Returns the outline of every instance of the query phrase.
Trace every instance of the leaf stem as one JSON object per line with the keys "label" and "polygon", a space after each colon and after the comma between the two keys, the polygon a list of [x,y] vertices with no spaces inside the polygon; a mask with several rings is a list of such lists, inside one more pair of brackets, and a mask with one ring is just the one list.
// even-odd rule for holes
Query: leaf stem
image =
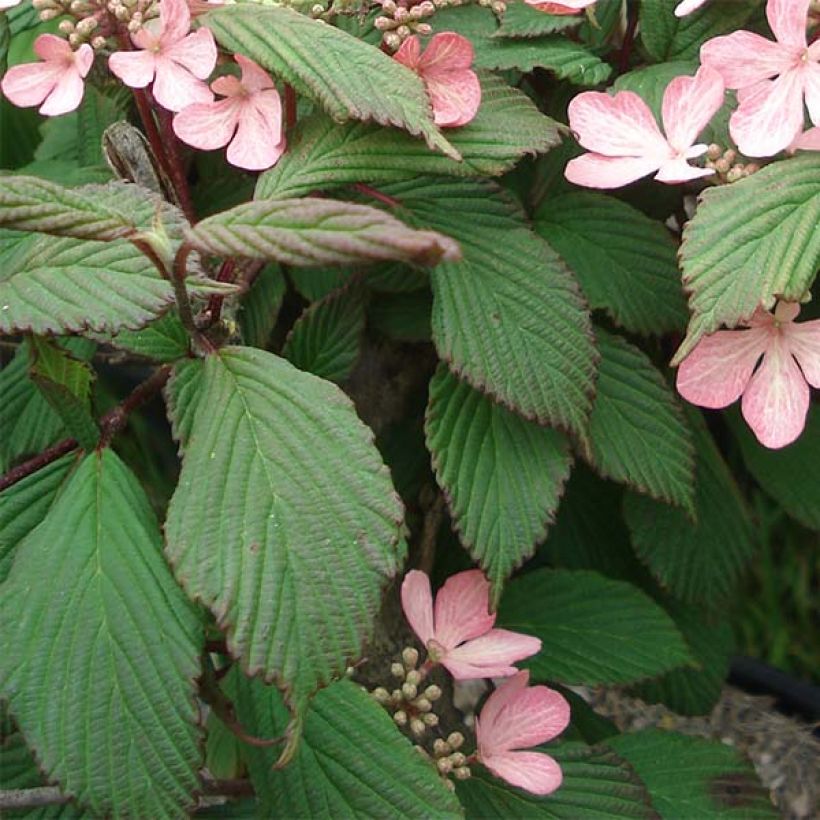
{"label": "leaf stem", "polygon": [[188,332],[195,338],[201,341],[201,335],[195,321],[188,292],[185,283],[188,257],[193,249],[190,244],[184,242],[177,251],[170,278],[174,291],[177,306],[181,322]]}
{"label": "leaf stem", "polygon": [[179,198],[181,208],[192,225],[196,222],[196,216],[180,150],[180,142],[173,130],[172,123],[172,114],[164,109],[157,107],[158,116],[167,157],[170,177]]}
{"label": "leaf stem", "polygon": [[392,208],[398,207],[401,203],[396,199],[364,183],[354,183],[353,188],[361,193],[366,195]]}
{"label": "leaf stem", "polygon": [[623,74],[629,70],[629,66],[631,54],[638,22],[638,3],[634,0],[627,0],[627,23],[618,59],[618,68],[619,74]]}

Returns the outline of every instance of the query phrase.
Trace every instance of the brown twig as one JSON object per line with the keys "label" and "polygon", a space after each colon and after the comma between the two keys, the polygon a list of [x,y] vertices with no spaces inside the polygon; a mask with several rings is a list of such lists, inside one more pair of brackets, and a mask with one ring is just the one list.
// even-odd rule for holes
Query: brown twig
{"label": "brown twig", "polygon": [[439,493],[425,511],[424,515],[419,547],[419,564],[418,569],[429,575],[432,570],[435,558],[436,538],[444,515],[445,505],[443,496]]}

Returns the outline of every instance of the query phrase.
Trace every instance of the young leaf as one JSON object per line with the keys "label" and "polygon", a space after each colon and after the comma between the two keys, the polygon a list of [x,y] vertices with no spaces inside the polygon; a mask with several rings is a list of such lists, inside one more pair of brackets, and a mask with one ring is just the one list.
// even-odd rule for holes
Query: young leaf
{"label": "young leaf", "polygon": [[238,320],[245,344],[251,347],[266,348],[279,314],[280,308],[287,289],[287,283],[280,267],[272,263],[263,267],[246,294],[242,297]]}
{"label": "young leaf", "polygon": [[239,256],[253,259],[275,261],[297,266],[344,264],[394,259],[423,264],[436,264],[440,259],[459,259],[458,245],[447,237],[428,231],[414,231],[392,216],[369,206],[316,198],[285,200],[258,200],[246,203],[201,221],[187,232],[188,240],[199,250],[223,256]]}
{"label": "young leaf", "polygon": [[[282,770],[273,770],[277,755],[276,749],[244,748],[252,781],[257,792],[259,813],[267,817],[357,817],[390,820],[397,818],[453,818],[461,815],[458,801],[445,787],[431,763],[423,759],[399,733],[383,708],[351,681],[340,681],[319,692],[312,702],[305,719],[304,737],[294,760]],[[289,717],[279,692],[257,681],[238,675],[237,711],[240,721],[261,737],[278,737],[286,730]]]}
{"label": "young leaf", "polygon": [[648,789],[653,806],[664,820],[690,820],[695,817],[746,820],[773,820],[778,816],[751,765],[735,750],[722,743],[653,729],[624,735],[605,741],[607,745],[628,760]]}
{"label": "young leaf", "polygon": [[382,589],[398,569],[402,509],[368,429],[358,419],[349,399],[334,385],[296,368],[273,354],[253,348],[228,347],[202,360],[178,364],[169,387],[172,420],[183,452],[183,470],[166,521],[167,550],[178,577],[190,594],[209,606],[227,632],[229,648],[249,674],[260,674],[284,688],[292,711],[303,712],[309,694],[343,672],[350,659],[358,654],[380,605]]}
{"label": "young leaf", "polygon": [[587,455],[592,465],[604,476],[627,484],[655,498],[667,501],[692,512],[694,489],[694,461],[691,437],[682,412],[664,379],[644,353],[620,337],[596,329],[596,338],[601,355],[595,400],[589,420],[589,446]]}
{"label": "young leaf", "polygon": [[[162,558],[159,528],[142,489],[113,451],[88,454],[69,479],[41,524],[20,544],[0,602],[0,687],[13,715],[46,774],[93,813],[153,817],[179,815],[192,798],[200,757],[194,689],[201,641],[197,616],[176,585]],[[43,567],[47,567],[49,583],[43,583]]]}
{"label": "young leaf", "polygon": [[582,818],[653,818],[648,794],[631,768],[620,756],[601,746],[590,747],[576,742],[564,742],[557,745],[544,746],[542,750],[557,760],[562,770],[564,782],[554,794],[543,797],[512,787],[480,768],[473,766],[474,775],[468,780],[458,782],[456,792],[466,811],[466,819],[501,820],[516,818],[523,820],[576,820]]}
{"label": "young leaf", "polygon": [[576,276],[592,308],[604,310],[619,325],[629,331],[642,334],[660,334],[685,328],[688,314],[677,265],[675,245],[663,224],[649,218],[633,207],[613,197],[593,192],[575,191],[548,197],[535,214],[535,229],[561,256]]}
{"label": "young leaf", "polygon": [[499,601],[503,582],[534,550],[553,518],[572,460],[567,440],[561,433],[525,420],[455,378],[444,365],[440,365],[430,385],[430,396],[425,427],[426,437],[438,483],[442,487],[462,543],[485,571],[493,586],[493,606]]}
{"label": "young leaf", "polygon": [[238,52],[254,60],[300,93],[315,100],[336,121],[356,119],[401,127],[413,135],[422,136],[430,147],[458,159],[458,154],[433,124],[429,104],[420,77],[376,48],[334,27],[285,7],[238,6],[225,7],[209,13],[205,20],[218,42],[232,52]]}
{"label": "young leaf", "polygon": [[475,118],[468,125],[452,130],[448,136],[463,158],[461,162],[431,152],[419,141],[402,132],[357,122],[341,125],[323,114],[315,114],[300,122],[286,152],[275,167],[260,176],[256,190],[256,198],[281,198],[301,196],[316,190],[325,190],[356,182],[379,183],[412,178],[424,173],[469,177],[498,176],[509,170],[523,155],[545,152],[560,142],[558,124],[538,111],[526,95],[492,74],[482,72],[480,76],[482,89],[481,105]]}
{"label": "young leaf", "polygon": [[596,358],[588,315],[573,279],[552,249],[529,230],[517,207],[491,183],[421,179],[387,186],[384,190],[401,203],[397,211],[406,221],[449,234],[461,244],[463,259],[457,262],[443,262],[430,272],[434,298],[432,322],[433,338],[439,354],[459,377],[521,415],[537,421],[582,432],[591,406]]}
{"label": "young leaf", "polygon": [[753,552],[755,546],[751,521],[745,503],[698,411],[688,410],[687,415],[695,446],[695,471],[694,521],[683,511],[647,497],[629,493],[624,502],[624,514],[631,533],[635,551],[661,585],[685,602],[716,605],[729,595]]}
{"label": "young leaf", "polygon": [[681,248],[683,275],[692,314],[686,338],[673,359],[673,364],[679,363],[694,347],[703,335],[714,332],[722,325],[733,327],[750,318],[761,302],[768,303],[775,297],[798,302],[812,285],[820,260],[820,158],[816,154],[808,153],[791,159],[772,163],[751,176],[731,185],[709,188],[702,194],[695,216],[687,223]]}
{"label": "young leaf", "polygon": [[509,582],[499,610],[499,626],[535,635],[542,639],[542,650],[525,664],[538,679],[570,684],[606,684],[634,682],[654,676],[691,662],[691,656],[680,633],[667,613],[644,593],[630,584],[609,579],[595,572],[540,569]]}
{"label": "young leaf", "polygon": [[119,349],[159,362],[173,362],[188,355],[189,347],[189,337],[176,312],[172,310],[138,330],[123,330],[112,336],[103,337],[104,341]]}
{"label": "young leaf", "polygon": [[349,376],[359,356],[361,341],[365,325],[365,289],[354,284],[334,292],[309,306],[294,324],[282,349],[282,355],[298,368],[328,380],[340,383]]}

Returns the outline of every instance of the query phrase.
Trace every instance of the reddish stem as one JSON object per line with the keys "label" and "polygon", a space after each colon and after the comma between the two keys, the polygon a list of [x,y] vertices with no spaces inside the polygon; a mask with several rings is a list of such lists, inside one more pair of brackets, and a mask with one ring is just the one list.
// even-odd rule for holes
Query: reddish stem
{"label": "reddish stem", "polygon": [[181,207],[186,217],[193,225],[196,221],[196,217],[181,153],[179,140],[173,130],[172,121],[172,114],[161,107],[157,107],[169,169],[169,176],[178,196]]}
{"label": "reddish stem", "polygon": [[[220,319],[222,306],[225,296],[218,294],[213,294],[210,298],[207,308],[207,312],[210,318],[210,324],[216,324]],[[216,278],[216,281],[223,282],[233,282],[236,265],[235,260],[231,259],[226,259],[222,264]]]}
{"label": "reddish stem", "polygon": [[627,24],[619,56],[619,74],[622,74],[629,70],[629,64],[636,31],[638,22],[638,3],[633,1],[628,3],[627,18]]}
{"label": "reddish stem", "polygon": [[366,184],[362,183],[355,183],[353,186],[355,190],[381,202],[391,208],[395,208],[400,206],[399,200],[389,196]]}

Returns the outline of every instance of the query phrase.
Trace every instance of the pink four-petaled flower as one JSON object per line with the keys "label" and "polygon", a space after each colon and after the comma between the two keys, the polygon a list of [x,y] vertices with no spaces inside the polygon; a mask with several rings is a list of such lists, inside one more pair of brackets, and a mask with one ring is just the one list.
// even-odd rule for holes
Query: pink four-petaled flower
{"label": "pink four-petaled flower", "polygon": [[450,32],[443,32],[433,35],[422,54],[419,37],[414,34],[405,40],[394,56],[396,60],[416,72],[424,82],[433,110],[435,124],[443,127],[454,127],[466,125],[475,117],[481,101],[481,88],[477,75],[471,68],[474,52],[471,42],[463,36]]}
{"label": "pink four-petaled flower", "polygon": [[693,144],[723,102],[724,88],[720,75],[708,67],[701,67],[694,77],[680,76],[671,81],[663,94],[662,117],[666,136],[662,134],[650,109],[640,96],[630,91],[621,91],[613,95],[601,92],[584,92],[575,97],[569,105],[569,122],[581,145],[590,151],[570,161],[565,170],[566,178],[579,185],[597,188],[617,188],[656,171],[655,179],[667,183],[677,183],[713,174],[712,170],[693,167],[686,161],[704,153],[707,149],[706,144]]}
{"label": "pink four-petaled flower", "polygon": [[211,85],[212,91],[225,97],[220,101],[189,105],[174,117],[173,128],[178,137],[191,146],[204,150],[211,150],[228,145],[227,158],[232,165],[249,170],[263,170],[273,166],[285,150],[285,140],[282,124],[282,109],[280,97],[270,76],[257,63],[237,53],[235,58],[242,71],[241,80],[233,76],[218,77]]}
{"label": "pink four-petaled flower", "polygon": [[217,56],[216,44],[209,29],[203,27],[190,34],[191,14],[186,0],[159,0],[160,17],[150,21],[132,36],[132,42],[141,50],[116,52],[109,57],[109,69],[129,87],[144,88],[153,81],[152,93],[157,102],[168,110],[179,111],[191,104],[213,101],[213,96],[205,81],[214,69]]}
{"label": "pink four-petaled flower", "polygon": [[700,49],[701,62],[721,73],[727,88],[738,89],[739,106],[730,119],[730,134],[743,154],[756,157],[770,156],[788,147],[803,129],[804,115],[804,97],[813,125],[820,125],[820,40],[807,44],[806,29],[810,0],[769,0],[766,9],[767,18],[776,40],[771,41],[755,33],[743,30],[709,40]]}
{"label": "pink four-petaled flower", "polygon": [[[795,323],[800,307],[794,303],[780,302],[773,314],[759,308],[750,321],[748,329],[722,330],[704,337],[680,365],[677,376],[677,389],[686,400],[699,406],[716,409],[730,405],[742,395],[742,414],[760,442],[770,448],[784,447],[798,438],[804,428],[810,400],[809,384],[820,389],[820,320]],[[755,369],[762,356],[762,363]]]}
{"label": "pink four-petaled flower", "polygon": [[0,83],[3,92],[11,102],[20,107],[29,107],[42,104],[39,110],[42,115],[55,116],[69,112],[77,108],[84,94],[84,79],[90,70],[94,57],[94,52],[88,44],[82,44],[75,52],[64,39],[51,34],[41,34],[34,43],[34,52],[43,62],[17,65],[9,69]]}
{"label": "pink four-petaled flower", "polygon": [[489,612],[489,583],[480,570],[470,570],[451,576],[437,593],[434,607],[429,578],[425,573],[413,570],[408,572],[402,584],[401,595],[403,609],[409,624],[427,649],[430,661],[444,665],[455,678],[461,680],[514,675],[517,671],[511,664],[539,652],[542,642],[534,637],[493,627],[496,616]]}
{"label": "pink four-petaled flower", "polygon": [[541,752],[521,751],[553,739],[566,729],[570,719],[570,707],[563,696],[545,686],[528,687],[529,672],[521,671],[501,685],[487,700],[475,724],[478,760],[494,774],[512,784],[539,795],[546,795],[556,790],[562,783],[562,772],[557,762],[550,756]]}

